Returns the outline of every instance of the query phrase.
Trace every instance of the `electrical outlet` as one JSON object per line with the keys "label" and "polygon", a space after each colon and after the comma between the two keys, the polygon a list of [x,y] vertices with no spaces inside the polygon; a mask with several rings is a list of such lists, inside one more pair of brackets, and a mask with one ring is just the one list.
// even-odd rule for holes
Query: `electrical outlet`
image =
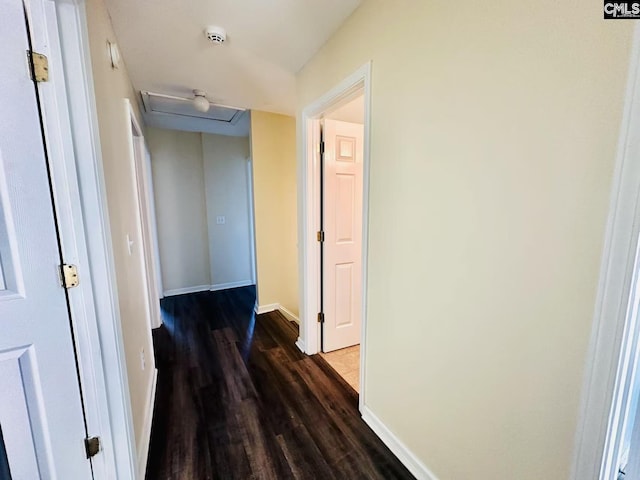
{"label": "electrical outlet", "polygon": [[146,365],[145,350],[142,348],[140,353],[141,369],[145,371]]}
{"label": "electrical outlet", "polygon": [[224,224],[226,223],[226,219],[225,216],[217,216],[216,219],[216,224],[220,224],[218,225]]}

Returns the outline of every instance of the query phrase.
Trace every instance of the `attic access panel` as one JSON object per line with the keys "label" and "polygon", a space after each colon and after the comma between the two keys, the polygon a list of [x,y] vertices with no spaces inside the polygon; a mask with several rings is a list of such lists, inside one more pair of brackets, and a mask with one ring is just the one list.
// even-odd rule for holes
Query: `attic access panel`
{"label": "attic access panel", "polygon": [[201,112],[195,109],[190,99],[154,93],[146,91],[142,91],[141,96],[146,113],[155,113],[172,115],[216,121],[235,125],[243,114],[245,110],[227,106],[218,105],[211,103],[210,108],[207,112]]}

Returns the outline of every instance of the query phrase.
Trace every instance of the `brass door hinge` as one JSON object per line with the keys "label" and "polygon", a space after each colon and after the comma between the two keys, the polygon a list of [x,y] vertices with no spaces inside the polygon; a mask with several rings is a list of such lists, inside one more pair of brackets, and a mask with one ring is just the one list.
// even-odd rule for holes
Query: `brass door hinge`
{"label": "brass door hinge", "polygon": [[324,231],[318,231],[317,234],[317,241],[320,242],[324,242],[325,240],[325,236]]}
{"label": "brass door hinge", "polygon": [[319,147],[319,151],[320,155],[324,155],[325,149],[325,142],[323,141],[321,141]]}
{"label": "brass door hinge", "polygon": [[98,454],[100,450],[100,437],[90,437],[84,439],[87,459],[91,458]]}
{"label": "brass door hinge", "polygon": [[40,82],[47,82],[49,78],[49,74],[48,59],[45,55],[35,52],[27,51],[27,54],[31,71],[31,77],[33,81]]}
{"label": "brass door hinge", "polygon": [[318,321],[318,323],[324,323],[324,319],[325,317],[323,312],[319,312],[317,317]]}
{"label": "brass door hinge", "polygon": [[66,264],[61,265],[62,287],[69,289],[75,287],[79,285],[79,278],[77,269],[76,265]]}

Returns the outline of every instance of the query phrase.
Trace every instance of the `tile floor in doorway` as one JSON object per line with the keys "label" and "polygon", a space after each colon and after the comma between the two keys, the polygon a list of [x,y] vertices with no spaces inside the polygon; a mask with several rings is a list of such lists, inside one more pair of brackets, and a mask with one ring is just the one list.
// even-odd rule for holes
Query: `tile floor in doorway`
{"label": "tile floor in doorway", "polygon": [[353,387],[356,392],[359,392],[359,374],[360,352],[360,345],[356,345],[351,347],[346,348],[327,353],[322,353],[320,354],[331,366],[347,383]]}

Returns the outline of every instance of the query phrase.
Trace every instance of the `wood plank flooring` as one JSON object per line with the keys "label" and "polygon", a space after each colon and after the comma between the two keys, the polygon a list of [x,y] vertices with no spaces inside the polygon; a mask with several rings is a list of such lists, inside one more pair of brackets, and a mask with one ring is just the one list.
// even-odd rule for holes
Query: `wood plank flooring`
{"label": "wood plank flooring", "polygon": [[153,332],[159,377],[146,480],[263,479],[409,479],[414,478],[382,443],[361,419],[357,407],[357,393],[319,356],[305,356],[295,346],[297,327],[276,312],[254,316],[255,288],[247,287],[217,292],[207,292],[164,298],[162,304],[164,325]]}

